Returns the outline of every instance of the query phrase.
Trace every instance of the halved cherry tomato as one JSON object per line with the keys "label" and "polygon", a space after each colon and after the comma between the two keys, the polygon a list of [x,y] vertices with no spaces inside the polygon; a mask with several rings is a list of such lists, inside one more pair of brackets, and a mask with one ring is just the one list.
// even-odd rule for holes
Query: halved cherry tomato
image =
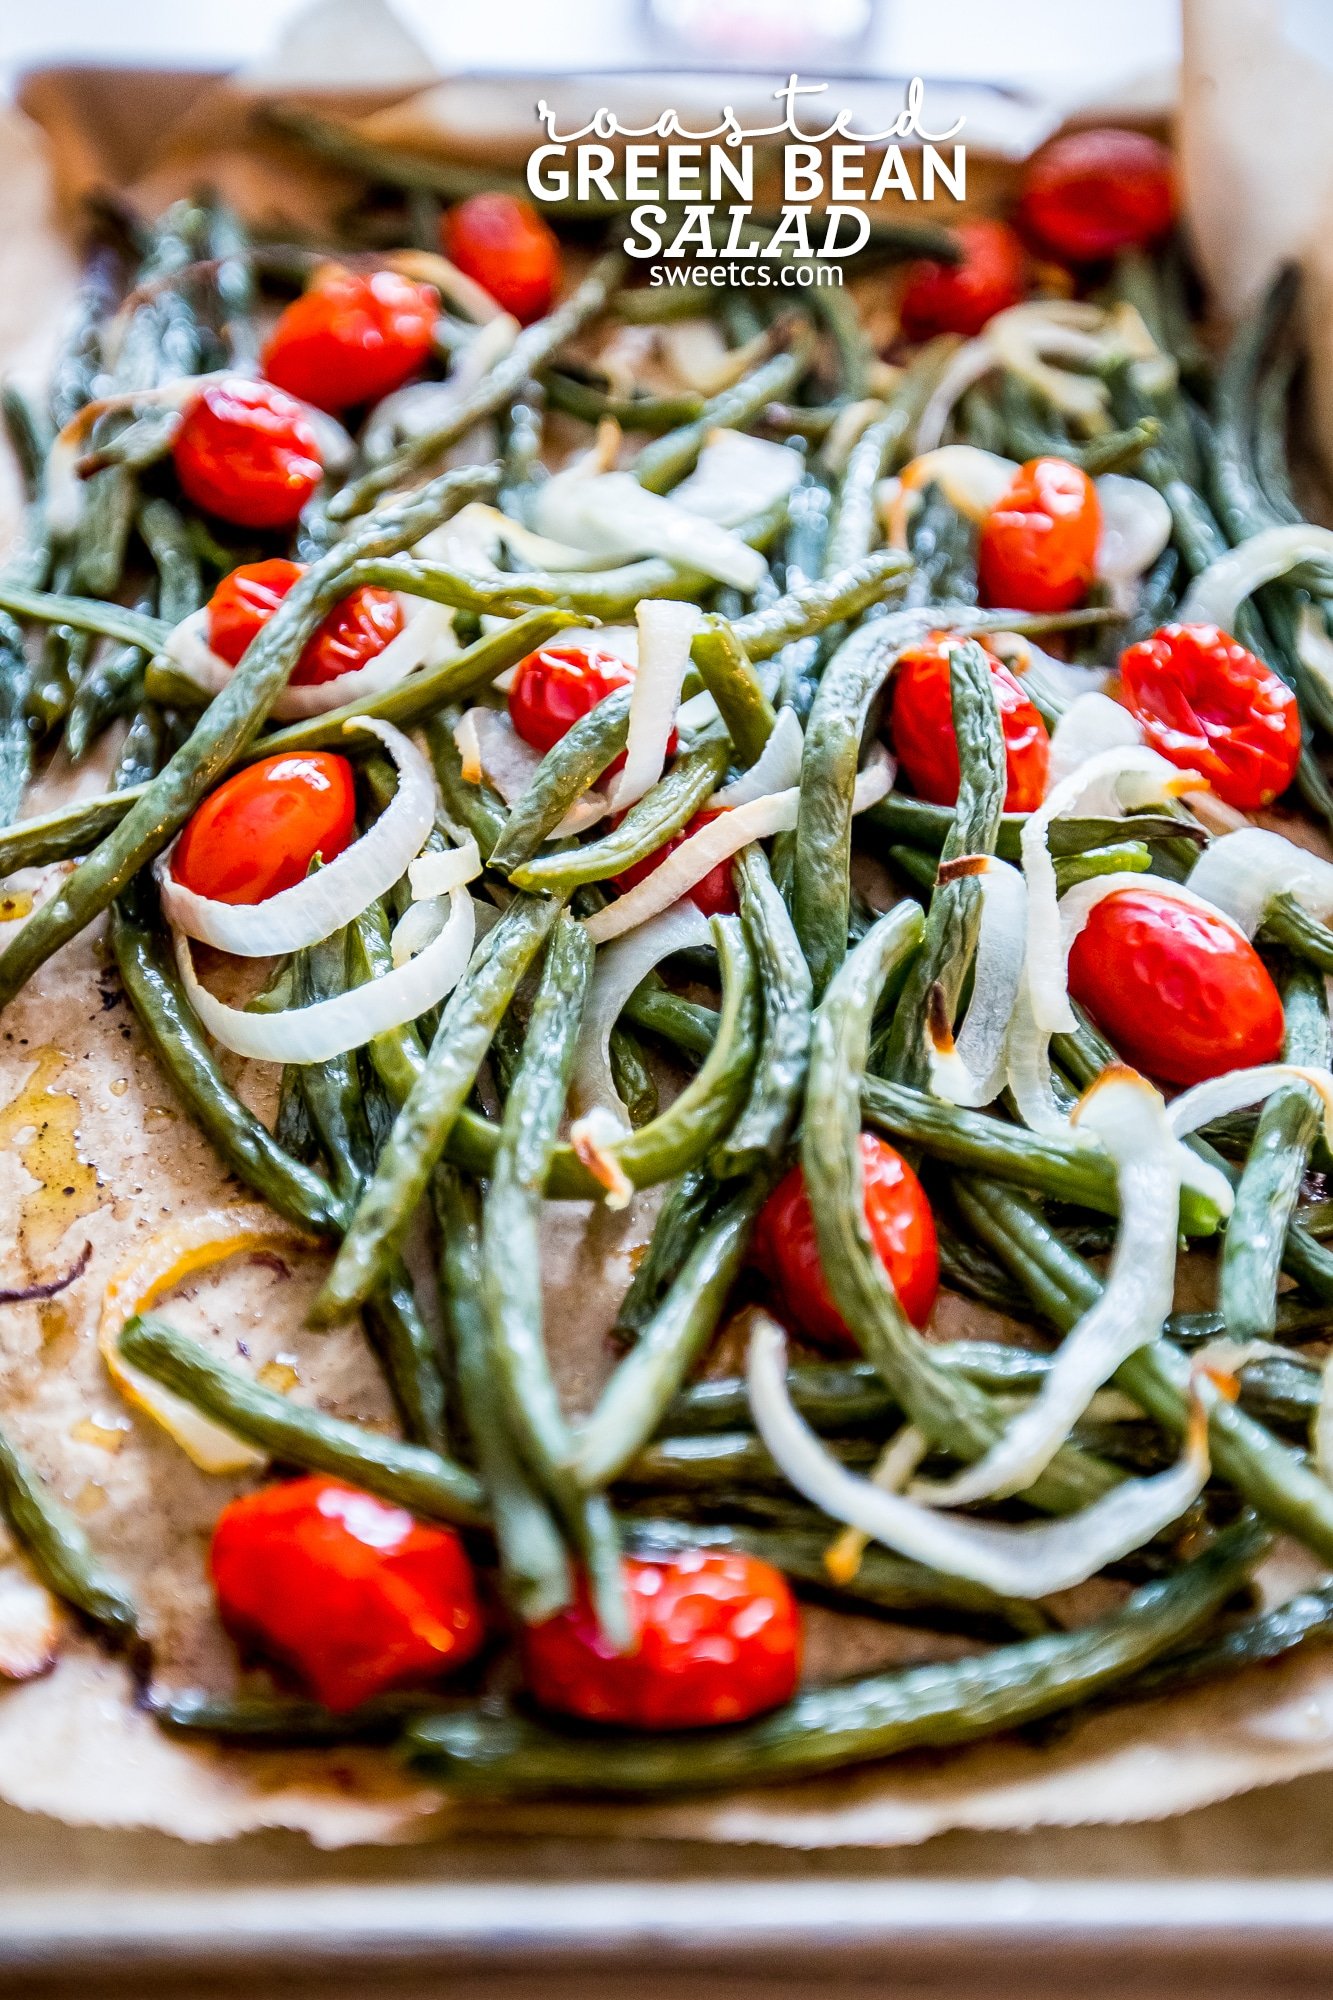
{"label": "halved cherry tomato", "polygon": [[[949,646],[957,643],[957,635],[943,632],[932,634],[902,655],[895,670],[890,723],[892,747],[918,796],[933,803],[951,805],[957,802],[960,779],[957,739],[953,727]],[[1006,753],[1006,811],[1027,812],[1036,808],[1045,796],[1049,762],[1049,736],[1042,718],[1008,667],[994,657],[990,658]]]}
{"label": "halved cherry tomato", "polygon": [[1173,625],[1162,628],[1124,652],[1120,661],[1121,699],[1141,723],[1148,744],[1179,768],[1198,770],[1221,800],[1245,812],[1266,805],[1286,789],[1295,775],[1301,752],[1301,721],[1295,695],[1273,671],[1226,632],[1211,624]]}
{"label": "halved cherry tomato", "polygon": [[979,580],[986,603],[1038,612],[1064,611],[1080,603],[1093,579],[1101,524],[1100,506],[1094,484],[1083,470],[1058,457],[1042,457],[1022,464],[1009,488],[982,524],[978,553]]}
{"label": "halved cherry tomato", "polygon": [[464,1664],[481,1646],[484,1630],[469,1562],[459,1538],[450,1530],[417,1522],[410,1514],[363,1491],[325,1477],[309,1476],[270,1486],[230,1502],[219,1516],[211,1542],[210,1571],[222,1621],[240,1642],[256,1646],[293,1673],[330,1710],[344,1711],[391,1689],[422,1685]]}
{"label": "halved cherry tomato", "polygon": [[[290,679],[290,685],[317,685],[362,668],[379,655],[403,627],[403,614],[396,594],[375,587],[362,585],[339,602],[325,618],[305,646]],[[278,558],[238,567],[221,580],[207,606],[210,650],[234,666],[304,570],[304,565]]]}
{"label": "halved cherry tomato", "polygon": [[548,313],[560,281],[561,257],[557,238],[531,204],[507,193],[491,192],[471,196],[446,213],[441,225],[441,242],[445,255],[524,325]]}
{"label": "halved cherry tomato", "polygon": [[573,646],[547,646],[527,656],[519,665],[511,683],[508,700],[510,718],[519,737],[543,753],[552,748],[578,720],[611,693],[634,682],[634,669],[611,653],[582,651]]}
{"label": "halved cherry tomato", "polygon": [[[718,864],[689,891],[690,897],[705,917],[738,914],[739,902],[732,880],[732,863],[728,860]],[[657,850],[612,878],[617,888],[627,890],[651,875],[670,853],[725,809],[700,810],[674,835]]]}
{"label": "halved cherry tomato", "polygon": [[333,266],[316,277],[307,291],[283,310],[263,350],[263,370],[270,381],[319,408],[332,412],[378,399],[402,385],[427,359],[440,306],[435,290],[385,269],[365,276]]}
{"label": "halved cherry tomato", "polygon": [[1189,1085],[1230,1070],[1276,1060],[1282,1048],[1284,1020],[1280,997],[1258,953],[1239,930],[1219,914],[1168,899],[1144,888],[1118,892],[1096,904],[1073,946],[1069,962],[1069,989],[1130,1063],[1167,1082]]}
{"label": "halved cherry tomato", "polygon": [[[930,1205],[913,1170],[891,1146],[874,1134],[863,1132],[860,1138],[865,1213],[871,1239],[909,1320],[921,1327],[928,1321],[938,1288],[938,1243]],[[841,1350],[855,1351],[856,1342],[830,1297],[821,1265],[813,1218],[801,1167],[793,1167],[770,1195],[760,1213],[754,1244],[755,1258],[768,1279],[779,1311],[809,1340]]]}
{"label": "halved cherry tomato", "polygon": [[994,314],[1022,301],[1025,289],[1026,255],[1021,240],[1006,223],[986,218],[960,223],[953,231],[963,254],[955,265],[932,259],[917,260],[906,267],[900,305],[901,322],[908,339],[917,340],[946,332],[974,337]]}
{"label": "halved cherry tomato", "polygon": [[234,524],[259,529],[291,528],[322,478],[323,467],[316,432],[303,406],[284,391],[268,383],[230,377],[207,385],[187,410],[173,447],[175,470],[183,492],[195,505]]}
{"label": "halved cherry tomato", "polygon": [[527,1684],[534,1699],[547,1708],[595,1722],[662,1731],[736,1722],[787,1702],[796,1690],[801,1656],[801,1619],[785,1577],[765,1562],[745,1554],[696,1549],[668,1559],[624,1558],[623,1570],[634,1641],[628,1653],[615,1655],[601,1636],[584,1593],[571,1608],[524,1632],[522,1647]]}
{"label": "halved cherry tomato", "polygon": [[312,752],[263,758],[227,779],[199,805],[180,835],[171,863],[174,879],[201,896],[233,904],[256,904],[303,879],[317,853],[327,864],[355,837],[355,797],[352,767],[346,759],[333,753]]}
{"label": "halved cherry tomato", "polygon": [[1176,202],[1172,157],[1166,146],[1144,133],[1120,128],[1098,128],[1066,134],[1052,140],[1036,154],[1025,171],[1020,202],[1021,221],[1043,247],[1058,257],[1076,263],[1102,260],[1125,248],[1149,245],[1168,231],[1174,218]]}

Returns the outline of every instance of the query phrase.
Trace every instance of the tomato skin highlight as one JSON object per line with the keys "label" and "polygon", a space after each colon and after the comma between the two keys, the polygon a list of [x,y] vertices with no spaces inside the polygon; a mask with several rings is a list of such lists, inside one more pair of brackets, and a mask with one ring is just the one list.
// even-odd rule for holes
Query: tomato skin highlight
{"label": "tomato skin highlight", "polygon": [[983,522],[978,546],[978,568],[982,597],[988,604],[1038,612],[1062,611],[1080,605],[1094,577],[1102,516],[1095,487],[1083,470],[1058,457],[1042,457],[1023,464],[1003,497]]}
{"label": "tomato skin highlight", "polygon": [[559,742],[571,727],[603,699],[620,688],[634,684],[634,669],[611,653],[585,652],[573,646],[547,646],[527,656],[519,665],[510,686],[508,701],[510,717],[518,736],[543,754]]}
{"label": "tomato skin highlight", "polygon": [[1176,192],[1172,158],[1168,148],[1145,133],[1120,128],[1098,128],[1058,136],[1040,150],[1025,169],[1019,215],[1026,230],[1055,256],[1075,264],[1099,261],[1127,248],[1149,246],[1169,231],[1176,212]]}
{"label": "tomato skin highlight", "polygon": [[[293,686],[321,684],[368,665],[403,628],[403,613],[395,593],[363,585],[341,600],[327,615],[303,649],[289,682]],[[221,580],[208,604],[208,640],[211,650],[234,667],[302,573],[305,565],[279,558],[239,567]]]}
{"label": "tomato skin highlight", "polygon": [[1161,628],[1123,653],[1120,662],[1121,698],[1142,725],[1147,743],[1179,768],[1197,770],[1222,801],[1245,812],[1267,805],[1292,783],[1301,753],[1301,720],[1295,695],[1268,666],[1216,625],[1172,625]]}
{"label": "tomato skin highlight", "polygon": [[508,194],[493,192],[474,195],[459,203],[444,216],[441,225],[441,243],[445,256],[483,287],[496,302],[524,325],[542,317],[551,309],[561,278],[561,254],[558,240],[532,204]]}
{"label": "tomato skin highlight", "polygon": [[[949,648],[959,642],[953,633],[932,634],[900,657],[894,676],[889,732],[893,749],[918,796],[934,804],[953,805],[957,800],[961,774],[953,722]],[[1041,716],[1010,669],[988,652],[1005,744],[1007,781],[1004,805],[1009,812],[1030,812],[1044,800],[1049,768],[1049,735]]]}
{"label": "tomato skin highlight", "polygon": [[[860,1144],[866,1218],[872,1243],[891,1280],[905,1314],[919,1328],[927,1323],[939,1288],[938,1239],[931,1208],[916,1174],[896,1150],[875,1134],[862,1131]],[[765,1202],[755,1232],[754,1257],[767,1277],[780,1313],[809,1341],[842,1352],[859,1352],[854,1338],[829,1295],[819,1257],[818,1241],[801,1167],[792,1167]]]}
{"label": "tomato skin highlight", "polygon": [[1187,1086],[1235,1069],[1280,1059],[1285,1021],[1280,998],[1263,961],[1244,935],[1222,916],[1141,890],[1128,888],[1095,904],[1069,955],[1069,990],[1132,1065],[1167,1082]]}
{"label": "tomato skin highlight", "polygon": [[239,1642],[256,1645],[285,1667],[326,1707],[341,1712],[392,1689],[423,1685],[458,1667],[475,1654],[485,1636],[471,1569],[460,1539],[448,1529],[416,1522],[410,1514],[354,1487],[318,1475],[266,1487],[229,1503],[218,1518],[210,1549],[210,1573],[223,1623]]}
{"label": "tomato skin highlight", "polygon": [[355,791],[350,761],[334,753],[312,752],[262,759],[229,777],[199,805],[180,835],[170,864],[173,877],[184,887],[213,900],[240,905],[255,905],[302,880],[317,852],[327,864],[355,838]]}
{"label": "tomato skin highlight", "polygon": [[961,260],[953,265],[934,259],[915,260],[906,267],[899,311],[903,330],[909,339],[920,340],[945,332],[975,337],[995,313],[1021,302],[1025,292],[1026,253],[1018,235],[1004,222],[985,218],[959,223],[953,231],[962,250]]}
{"label": "tomato skin highlight", "polygon": [[196,506],[233,524],[251,528],[279,530],[292,527],[321,480],[323,469],[316,433],[302,405],[270,383],[228,378],[207,385],[187,410],[172,449],[176,475],[184,494]]}
{"label": "tomato skin highlight", "polygon": [[801,1657],[801,1618],[785,1578],[768,1564],[750,1555],[693,1549],[673,1558],[624,1558],[623,1571],[635,1641],[627,1655],[613,1655],[600,1635],[585,1592],[572,1607],[523,1633],[521,1644],[527,1685],[534,1699],[546,1708],[592,1721],[661,1732],[737,1722],[785,1703],[796,1691]]}
{"label": "tomato skin highlight", "polygon": [[[740,904],[733,882],[731,860],[726,860],[716,865],[687,893],[705,917],[739,914]],[[726,809],[701,809],[674,835],[653,853],[611,878],[618,890],[628,890],[651,875],[677,847]]]}
{"label": "tomato skin highlight", "polygon": [[317,277],[306,291],[283,310],[263,350],[263,370],[268,379],[296,397],[332,413],[380,398],[401,386],[428,358],[439,307],[436,291],[385,269],[365,276],[335,267]]}

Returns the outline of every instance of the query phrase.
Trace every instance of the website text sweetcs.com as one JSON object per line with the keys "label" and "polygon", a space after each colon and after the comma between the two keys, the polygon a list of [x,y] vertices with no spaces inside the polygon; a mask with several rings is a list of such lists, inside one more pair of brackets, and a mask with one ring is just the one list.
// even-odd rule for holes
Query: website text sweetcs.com
{"label": "website text sweetcs.com", "polygon": [[656,263],[648,267],[649,286],[745,288],[796,287],[842,287],[844,272],[842,266],[819,263],[761,263],[725,262],[678,264]]}

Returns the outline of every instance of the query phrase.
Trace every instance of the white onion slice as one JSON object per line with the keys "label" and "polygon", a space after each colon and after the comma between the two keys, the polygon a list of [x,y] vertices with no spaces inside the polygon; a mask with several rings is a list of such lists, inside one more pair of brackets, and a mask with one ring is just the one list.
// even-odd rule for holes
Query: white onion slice
{"label": "white onion slice", "polygon": [[[187,938],[179,932],[174,939],[177,968],[188,997],[208,1033],[223,1046],[251,1060],[297,1064],[321,1062],[365,1044],[375,1036],[409,1022],[438,1004],[453,988],[466,970],[475,937],[474,905],[465,887],[451,892],[449,920],[420,954],[368,983],[307,1006],[268,1014],[229,1007],[210,994],[197,979]],[[433,906],[422,904],[413,907],[425,912]]]}
{"label": "white onion slice", "polygon": [[610,1035],[630,996],[662,959],[678,951],[709,946],[713,941],[709,923],[693,901],[686,897],[599,952],[580,1028],[571,1085],[573,1106],[581,1114],[600,1107],[614,1114],[622,1128],[629,1129],[629,1115],[615,1088],[609,1057]]}
{"label": "white onion slice", "polygon": [[1113,346],[1123,345],[1122,337],[1110,337],[1108,316],[1096,307],[1072,301],[1030,301],[993,315],[982,334],[967,342],[952,356],[926,404],[916,430],[914,448],[918,456],[941,445],[953,407],[967,390],[998,366],[1010,369],[1066,414],[1088,423],[1099,423],[1110,405],[1106,385],[1095,377],[1049,367],[1044,357],[1089,362],[1099,359]]}
{"label": "white onion slice", "polygon": [[1003,498],[1019,469],[1016,461],[965,443],[937,447],[912,459],[897,476],[904,492],[920,493],[929,485],[936,485],[956,510],[975,522],[983,521]]}
{"label": "white onion slice", "polygon": [[1178,622],[1212,624],[1231,632],[1239,605],[1263,584],[1278,579],[1305,562],[1333,567],[1333,530],[1309,524],[1297,523],[1272,527],[1247,538],[1211,564],[1193,580],[1177,613]]}
{"label": "white onion slice", "polygon": [[1316,681],[1327,699],[1333,703],[1333,643],[1323,611],[1313,604],[1305,604],[1301,609],[1297,623],[1295,647],[1299,659],[1312,679]]}
{"label": "white onion slice", "polygon": [[1166,1111],[1171,1130],[1180,1138],[1199,1129],[1218,1118],[1261,1102],[1278,1090],[1295,1083],[1307,1084],[1320,1096],[1324,1111],[1324,1135],[1326,1142],[1333,1142],[1333,1073],[1327,1067],[1277,1062],[1229,1071],[1185,1090],[1173,1099]]}
{"label": "white onion slice", "polygon": [[757,761],[738,777],[712,795],[708,802],[707,810],[736,807],[771,792],[787,789],[799,784],[804,739],[802,727],[794,709],[785,705],[779,712],[767,742]]}
{"label": "white onion slice", "polygon": [[764,558],[729,529],[704,520],[665,496],[650,493],[628,472],[590,473],[578,465],[554,476],[537,490],[533,510],[536,525],[541,533],[566,540],[594,555],[629,559],[655,554],[746,592],[756,589],[768,571]]}
{"label": "white onion slice", "polygon": [[692,472],[670,492],[671,502],[695,515],[732,529],[761,513],[789,494],[803,477],[804,457],[792,447],[734,430],[718,429],[711,433]]}
{"label": "white onion slice", "polygon": [[1290,892],[1309,914],[1327,925],[1333,918],[1333,865],[1273,831],[1249,826],[1216,837],[1195,863],[1188,880],[1191,890],[1229,917],[1250,939],[1254,936],[1276,894]]}
{"label": "white onion slice", "polygon": [[[550,571],[586,569],[589,555],[585,549],[540,535],[485,502],[469,503],[448,521],[430,531],[413,546],[413,556],[485,575],[493,572],[502,546],[527,567]],[[577,633],[560,634],[559,644],[574,643]]]}
{"label": "white onion slice", "polygon": [[1066,662],[1045,651],[1028,636],[1011,632],[986,634],[986,645],[998,655],[1016,676],[1026,680],[1039,704],[1044,703],[1061,712],[1084,694],[1104,691],[1110,670],[1105,667]]}
{"label": "white onion slice", "polygon": [[1141,726],[1124,706],[1098,691],[1090,691],[1077,697],[1060,717],[1052,733],[1050,743],[1048,791],[1060,784],[1096,756],[1106,751],[1129,747],[1142,742]]}
{"label": "white onion slice", "polygon": [[1114,473],[1101,475],[1095,482],[1101,517],[1101,524],[1095,559],[1096,576],[1111,583],[1130,583],[1141,577],[1160,556],[1171,538],[1172,517],[1167,503],[1154,487],[1139,479]]}
{"label": "white onion slice", "polygon": [[401,878],[432,828],[435,809],[435,784],[424,757],[401,731],[379,719],[361,716],[345,726],[374,734],[385,745],[397,768],[399,781],[393,799],[367,832],[326,865],[294,885],[254,905],[231,904],[198,895],[176,880],[170,869],[175,842],[155,861],[154,870],[168,922],[193,938],[240,957],[273,956],[311,946],[346,925]]}
{"label": "white onion slice", "polygon": [[1011,1020],[1006,1052],[1006,1071],[1008,1084],[1021,1118],[1029,1130],[1068,1137],[1070,1131],[1069,1118],[1056,1095],[1050,1059],[1050,1032],[1037,1027],[1032,1013],[1030,992],[1025,981],[1019,992]]}
{"label": "white onion slice", "polygon": [[713,696],[706,688],[682,703],[677,715],[677,725],[683,736],[696,733],[719,719],[719,712]]}
{"label": "white onion slice", "polygon": [[1210,1468],[1202,1403],[1196,1404],[1183,1456],[1169,1470],[1145,1479],[1127,1479],[1084,1510],[1056,1521],[1009,1526],[952,1517],[881,1489],[843,1466],[802,1419],[790,1401],[785,1382],[786,1340],[781,1328],[763,1313],[753,1313],[747,1373],[751,1410],[764,1444],[796,1490],[832,1517],[856,1527],[899,1553],[951,1575],[967,1578],[1004,1596],[1033,1600],[1076,1585],[1140,1546],[1177,1520],[1203,1489]]}
{"label": "white onion slice", "polygon": [[[422,599],[411,599],[402,629],[365,666],[316,684],[285,687],[273,703],[272,714],[276,720],[305,720],[394,687],[419,667],[442,663],[460,650],[453,632],[453,609]],[[208,611],[206,605],[179,623],[167,637],[161,654],[206,694],[215,695],[225,687],[236,670],[207,644]]]}
{"label": "white onion slice", "polygon": [[[708,822],[671,852],[659,866],[609,906],[582,921],[595,945],[620,935],[660,913],[697,885],[712,869],[754,841],[796,829],[799,786],[755,799]],[[892,783],[887,755],[870,761],[857,779],[852,810],[860,812],[884,796]]]}
{"label": "white onion slice", "polygon": [[610,793],[611,810],[621,813],[638,800],[658,781],[665,766],[668,744],[674,727],[692,643],[702,621],[697,606],[679,601],[644,599],[636,609],[639,662],[631,694],[625,760]]}
{"label": "white onion slice", "polygon": [[959,1506],[1027,1490],[1046,1468],[1097,1391],[1136,1349],[1157,1337],[1172,1305],[1181,1172],[1180,1155],[1159,1093],[1136,1072],[1111,1069],[1082,1098],[1074,1120],[1095,1136],[1114,1163],[1120,1215],[1116,1241],[1103,1293],[1064,1339],[1037,1394],[981,1459],[944,1482],[916,1482],[911,1495],[937,1506]]}
{"label": "white onion slice", "polygon": [[1026,947],[1027,887],[1019,870],[989,855],[976,870],[981,882],[982,905],[975,958],[972,994],[965,1019],[955,1039],[946,1044],[932,1044],[930,1052],[931,1088],[935,1094],[957,1105],[979,1108],[992,1102],[1004,1084],[1006,1045],[1014,1009],[1021,990]]}
{"label": "white onion slice", "polygon": [[482,864],[478,846],[474,837],[469,837],[461,845],[443,850],[422,852],[409,864],[408,873],[413,900],[423,900],[447,895],[455,888],[466,885],[482,872]]}

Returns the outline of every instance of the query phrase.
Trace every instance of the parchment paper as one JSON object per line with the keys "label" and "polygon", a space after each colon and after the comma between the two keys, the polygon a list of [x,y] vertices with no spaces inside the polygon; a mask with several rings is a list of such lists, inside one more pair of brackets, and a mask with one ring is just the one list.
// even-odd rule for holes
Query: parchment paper
{"label": "parchment paper", "polygon": [[[820,1783],[652,1807],[454,1805],[404,1778],[381,1753],[255,1754],[195,1747],[164,1737],[137,1708],[125,1670],[72,1632],[51,1675],[0,1693],[0,1799],[77,1824],[154,1827],[204,1842],[263,1827],[300,1828],[321,1845],[404,1840],[457,1828],[818,1847],[911,1844],[949,1827],[1014,1828],[1159,1818],[1248,1788],[1333,1767],[1333,1658],[1317,1653],[1192,1694],[1088,1718],[1044,1744],[1010,1739],[949,1755],[918,1756]],[[0,1027],[0,1271],[44,1279],[68,1267],[85,1240],[93,1246],[86,1273],[56,1300],[0,1313],[0,1402],[9,1429],[141,1601],[159,1676],[169,1685],[230,1686],[236,1663],[214,1620],[203,1572],[208,1533],[220,1505],[245,1483],[200,1475],[165,1434],[124,1406],[103,1373],[94,1338],[104,1280],[134,1242],[176,1216],[243,1197],[170,1097],[107,970],[105,940],[95,929],[41,971]],[[30,83],[25,102],[41,112],[55,157],[20,116],[0,119],[0,366],[39,371],[74,275],[51,203],[108,177],[165,199],[197,182],[206,159],[265,212],[323,213],[354,190],[335,175],[309,174],[281,148],[256,167],[242,130],[261,80],[215,88],[194,78],[103,80],[87,74]],[[277,1361],[293,1375],[291,1395],[374,1424],[391,1422],[383,1387],[355,1336],[307,1334],[300,1320],[317,1273],[308,1255],[243,1260],[174,1296],[171,1317],[240,1367]],[[574,1204],[553,1211],[546,1270],[552,1339],[571,1401],[585,1402],[610,1361],[602,1334],[648,1222],[647,1206],[620,1223]],[[810,1671],[818,1677],[942,1651],[938,1637],[818,1613],[810,1619]],[[54,768],[34,790],[30,811],[103,781],[96,768],[76,775]],[[1300,1552],[1284,1552],[1267,1579],[1274,1598],[1310,1580]],[[263,1105],[271,1080],[253,1066],[238,1079],[249,1100]],[[72,1141],[72,1154],[34,1145],[44,1121]],[[59,869],[17,877],[17,887],[49,894]],[[956,1334],[972,1309],[947,1300],[940,1331]],[[34,1088],[41,1099],[23,1124],[4,1108]],[[77,1156],[70,1198],[54,1185]]]}

